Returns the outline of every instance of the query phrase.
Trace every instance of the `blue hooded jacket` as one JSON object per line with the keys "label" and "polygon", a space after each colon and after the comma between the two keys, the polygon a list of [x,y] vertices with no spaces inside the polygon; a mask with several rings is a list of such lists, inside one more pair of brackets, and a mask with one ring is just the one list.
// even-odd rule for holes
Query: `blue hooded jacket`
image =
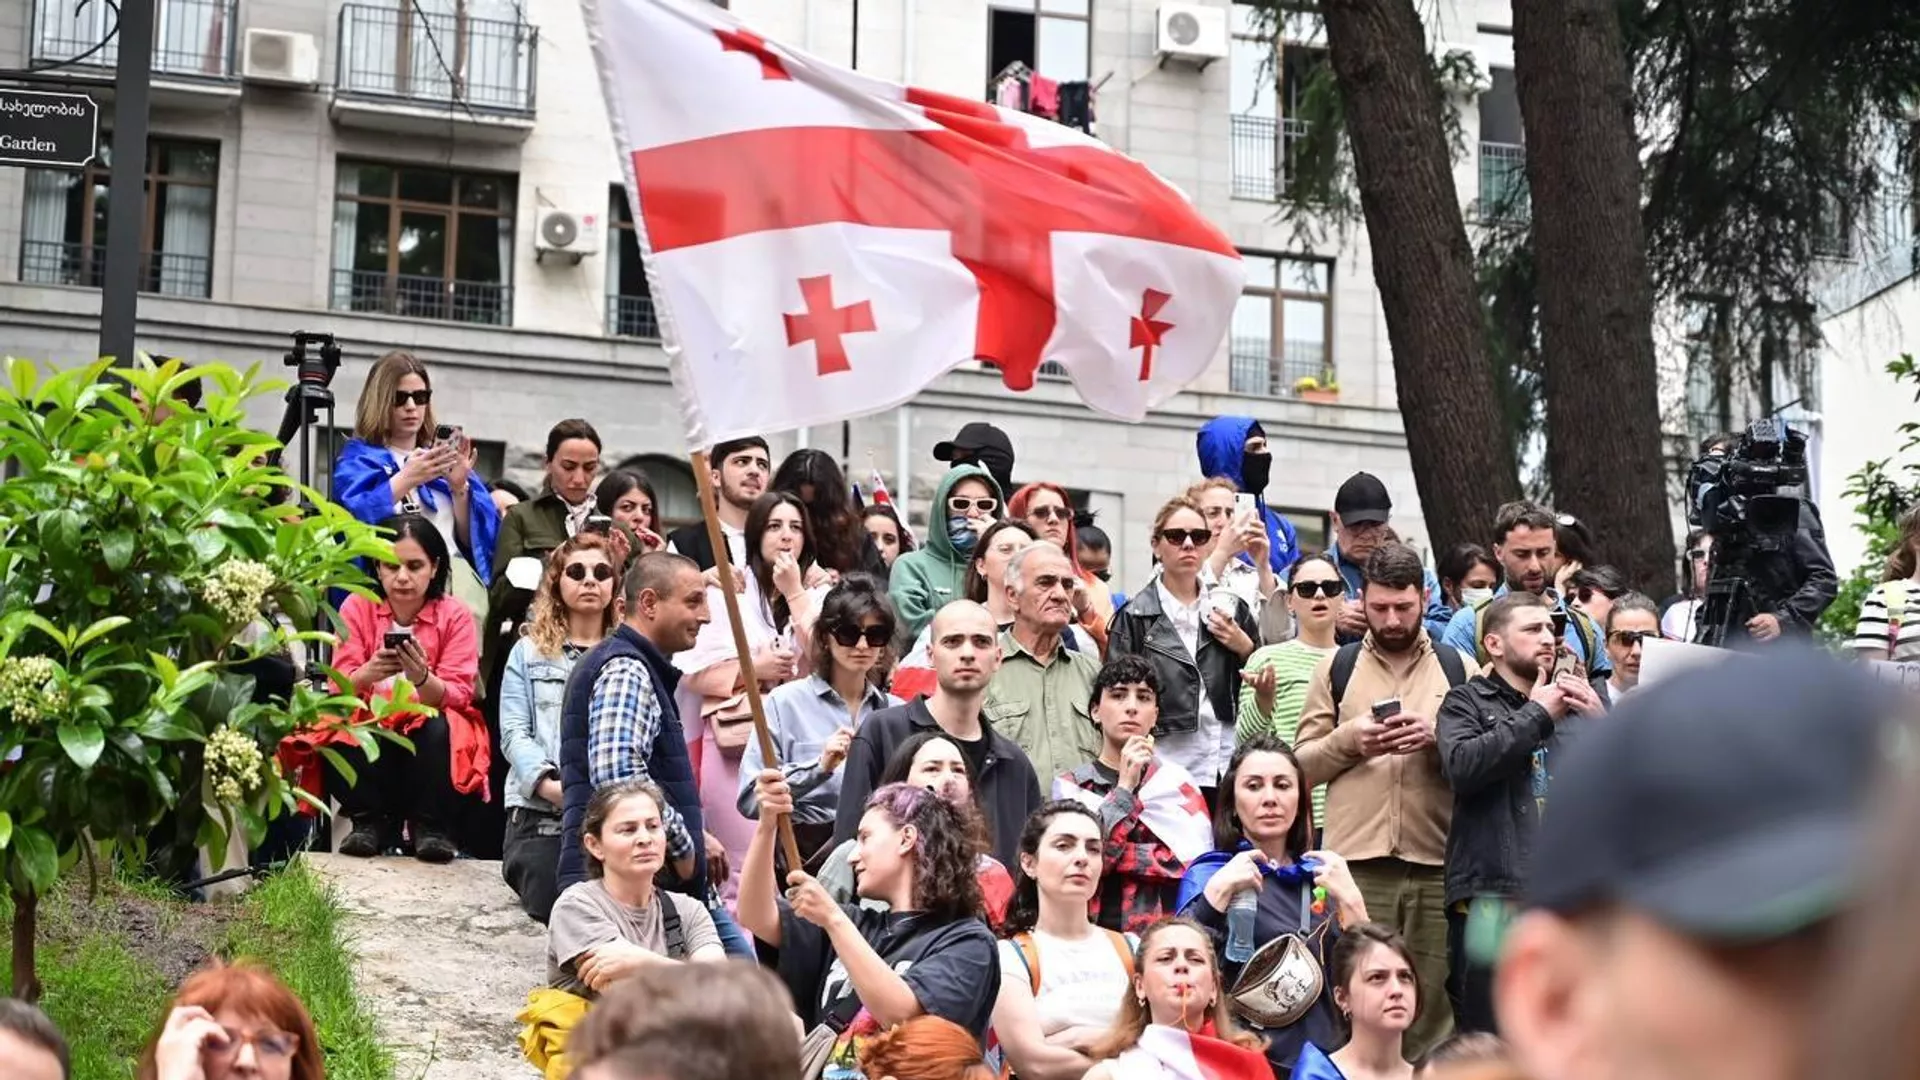
{"label": "blue hooded jacket", "polygon": [[[1221,416],[1207,422],[1198,432],[1196,442],[1202,477],[1225,477],[1244,490],[1243,467],[1246,440],[1260,426],[1254,418],[1246,416]],[[1263,493],[1255,493],[1257,504],[1264,519],[1269,541],[1269,561],[1273,572],[1284,577],[1299,554],[1297,536],[1291,523],[1268,507]],[[1243,552],[1238,558],[1251,563],[1251,558]]]}

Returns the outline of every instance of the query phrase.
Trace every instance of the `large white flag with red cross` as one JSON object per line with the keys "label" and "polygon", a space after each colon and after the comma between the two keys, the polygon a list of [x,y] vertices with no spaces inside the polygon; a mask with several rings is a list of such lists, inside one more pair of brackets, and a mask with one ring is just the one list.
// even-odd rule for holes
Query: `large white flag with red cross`
{"label": "large white flag with red cross", "polygon": [[875,80],[763,39],[707,0],[582,0],[619,148],[627,164],[637,227],[692,445],[852,417],[898,405],[956,365],[980,358],[997,366],[1007,388],[1025,391],[1044,361],[1061,363],[1089,406],[1135,420],[1208,367],[1226,331],[1245,273],[1230,241],[1146,167],[1067,127],[990,105]]}

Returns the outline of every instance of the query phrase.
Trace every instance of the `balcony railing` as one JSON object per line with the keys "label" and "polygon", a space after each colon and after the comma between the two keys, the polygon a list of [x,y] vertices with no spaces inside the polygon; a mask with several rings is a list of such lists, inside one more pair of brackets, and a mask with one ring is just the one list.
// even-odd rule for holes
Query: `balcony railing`
{"label": "balcony railing", "polygon": [[537,29],[525,23],[467,17],[464,13],[426,13],[416,3],[410,10],[348,3],[341,8],[336,91],[341,94],[510,114],[530,114],[534,111]]}
{"label": "balcony railing", "polygon": [[[156,0],[154,28],[153,74],[220,79],[235,77],[234,55],[237,25],[237,0]],[[118,60],[118,36],[109,37],[118,19],[111,7],[104,2],[76,3],[72,0],[36,0],[30,44],[35,63],[66,61],[92,51],[80,65],[111,70]]]}
{"label": "balcony railing", "polygon": [[1482,142],[1480,146],[1479,167],[1479,218],[1484,221],[1526,221],[1530,215],[1530,200],[1525,171],[1525,147],[1513,144]]}
{"label": "balcony railing", "polygon": [[[21,246],[19,277],[22,283],[101,287],[106,263],[105,246],[51,241],[25,240]],[[166,253],[143,252],[140,257],[138,289],[145,292],[176,296],[204,298],[210,296],[211,258],[206,256]]]}
{"label": "balcony railing", "polygon": [[1303,378],[1323,379],[1329,372],[1325,345],[1313,342],[1284,342],[1280,356],[1273,355],[1270,340],[1264,337],[1233,337],[1230,346],[1230,390],[1235,393],[1272,397],[1296,397],[1295,385]]}
{"label": "balcony railing", "polygon": [[337,310],[378,313],[407,317],[504,326],[511,323],[512,286],[498,283],[452,280],[440,277],[392,274],[376,271],[338,269],[334,270],[331,306]]}
{"label": "balcony railing", "polygon": [[660,336],[660,329],[652,297],[648,295],[609,294],[607,298],[607,320],[608,332],[614,336],[658,340]]}
{"label": "balcony railing", "polygon": [[1236,114],[1230,117],[1231,129],[1232,197],[1265,201],[1276,201],[1287,189],[1287,173],[1307,129],[1305,121],[1289,118],[1276,118]]}

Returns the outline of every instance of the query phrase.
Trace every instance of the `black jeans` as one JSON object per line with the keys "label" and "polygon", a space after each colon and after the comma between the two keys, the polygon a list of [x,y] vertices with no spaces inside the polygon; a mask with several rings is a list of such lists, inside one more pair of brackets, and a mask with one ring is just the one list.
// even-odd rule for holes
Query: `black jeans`
{"label": "black jeans", "polygon": [[326,785],[328,794],[340,802],[340,811],[358,828],[371,825],[386,831],[383,843],[398,841],[394,828],[401,823],[412,824],[415,841],[427,834],[447,837],[462,800],[451,784],[449,729],[444,717],[436,713],[428,717],[407,736],[414,746],[412,754],[389,741],[381,741],[377,760],[369,761],[366,754],[353,744],[334,747],[356,774],[357,783],[351,784],[328,762]]}
{"label": "black jeans", "polygon": [[557,867],[560,849],[561,816],[517,807],[508,811],[504,837],[502,867],[503,878],[518,897],[525,914],[545,925],[558,896]]}
{"label": "black jeans", "polygon": [[1495,969],[1491,966],[1475,963],[1469,954],[1466,944],[1468,920],[1467,912],[1450,906],[1447,915],[1447,942],[1449,965],[1447,992],[1453,1006],[1456,1032],[1498,1032],[1492,992]]}

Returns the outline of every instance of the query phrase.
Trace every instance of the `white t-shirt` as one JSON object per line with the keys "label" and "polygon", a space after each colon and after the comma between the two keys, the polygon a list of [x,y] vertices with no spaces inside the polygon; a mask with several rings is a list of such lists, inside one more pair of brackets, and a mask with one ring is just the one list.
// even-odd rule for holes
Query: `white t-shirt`
{"label": "white t-shirt", "polygon": [[[395,503],[395,513],[400,514],[412,512],[420,513],[431,521],[442,535],[450,552],[457,554],[461,551],[456,532],[456,522],[450,499],[445,494],[435,493],[431,496],[435,505],[431,507],[426,506],[417,489]],[[417,451],[392,451],[397,463],[403,469],[409,457]]]}
{"label": "white t-shirt", "polygon": [[[1197,728],[1190,732],[1171,733],[1159,738],[1157,752],[1184,767],[1202,787],[1218,783],[1232,755],[1235,737],[1233,725],[1220,723],[1203,679],[1197,694]],[[1154,582],[1163,610],[1189,654],[1197,662],[1202,635],[1211,633],[1205,626],[1205,614],[1210,608],[1208,594],[1203,587],[1193,604],[1181,604],[1157,576]]]}
{"label": "white t-shirt", "polygon": [[[1130,986],[1126,970],[1108,934],[1096,928],[1081,940],[1067,940],[1035,930],[1033,936],[1040,959],[1041,985],[1034,1004],[1043,1034],[1049,1035],[1076,1026],[1104,1029],[1114,1024]],[[1018,947],[1011,939],[998,942],[1002,981],[1016,980],[1031,987],[1033,981]]]}

